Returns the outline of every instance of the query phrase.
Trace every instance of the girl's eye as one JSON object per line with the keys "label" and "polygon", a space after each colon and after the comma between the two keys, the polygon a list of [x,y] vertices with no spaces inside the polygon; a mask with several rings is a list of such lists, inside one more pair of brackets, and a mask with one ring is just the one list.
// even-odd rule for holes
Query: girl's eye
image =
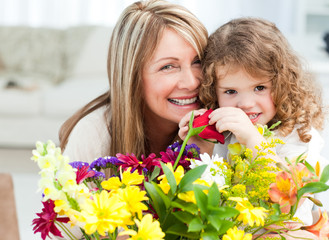
{"label": "girl's eye", "polygon": [[255,91],[263,91],[265,88],[265,86],[257,86],[255,89]]}
{"label": "girl's eye", "polygon": [[200,59],[197,59],[192,63],[195,64],[201,65],[201,60]]}
{"label": "girl's eye", "polygon": [[235,90],[226,90],[225,93],[230,95],[233,94],[237,93],[237,91]]}

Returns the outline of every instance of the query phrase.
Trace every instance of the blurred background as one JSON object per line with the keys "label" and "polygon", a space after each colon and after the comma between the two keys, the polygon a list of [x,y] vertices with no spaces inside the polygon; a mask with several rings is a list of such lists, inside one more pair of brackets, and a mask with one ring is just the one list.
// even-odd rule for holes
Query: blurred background
{"label": "blurred background", "polygon": [[[32,150],[36,141],[46,141],[50,139],[58,144],[58,131],[61,124],[73,113],[87,102],[105,91],[107,87],[106,63],[108,44],[112,29],[123,9],[135,0],[0,0],[0,172],[10,172],[14,183],[14,201],[19,231],[21,240],[37,239],[32,232],[31,221],[41,209],[41,195],[37,192],[38,170],[36,164],[30,160]],[[274,22],[287,38],[292,46],[305,63],[305,67],[315,75],[317,81],[323,90],[325,104],[329,99],[329,56],[324,37],[329,31],[329,0],[174,0],[169,0],[186,7],[202,21],[210,33],[233,18],[244,16],[254,16],[264,18]],[[326,143],[322,154],[329,157],[329,132],[327,127],[323,133]],[[0,211],[0,216],[6,215]]]}

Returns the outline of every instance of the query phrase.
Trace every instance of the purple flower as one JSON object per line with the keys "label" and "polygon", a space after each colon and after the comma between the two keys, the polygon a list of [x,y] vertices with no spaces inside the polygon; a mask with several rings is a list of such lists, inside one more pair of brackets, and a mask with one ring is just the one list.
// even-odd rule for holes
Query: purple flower
{"label": "purple flower", "polygon": [[[200,148],[195,144],[189,144],[191,145],[186,145],[185,149],[181,158],[179,161],[179,165],[183,165],[184,169],[189,169],[190,161],[186,159],[191,159],[191,158],[199,160],[200,158]],[[167,147],[166,152],[160,152],[161,157],[162,161],[166,163],[170,162],[174,164],[176,160],[181,148],[181,144],[177,141],[171,145]]]}
{"label": "purple flower", "polygon": [[89,168],[89,163],[86,162],[77,161],[69,163],[72,167],[78,169],[82,167],[83,166],[88,166]]}
{"label": "purple flower", "polygon": [[115,157],[109,156],[105,156],[107,157],[101,157],[95,160],[90,164],[90,168],[93,169],[97,169],[95,170],[100,171],[102,169],[110,168],[114,168],[122,164],[122,162],[121,162]]}

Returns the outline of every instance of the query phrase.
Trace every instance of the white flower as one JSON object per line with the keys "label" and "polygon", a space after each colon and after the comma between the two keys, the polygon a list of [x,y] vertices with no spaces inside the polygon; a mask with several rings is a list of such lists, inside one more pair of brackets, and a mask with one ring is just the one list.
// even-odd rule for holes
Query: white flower
{"label": "white flower", "polygon": [[191,159],[191,163],[190,168],[192,169],[198,166],[200,166],[206,164],[207,166],[206,170],[204,172],[201,177],[201,179],[206,181],[211,184],[213,182],[214,182],[219,186],[217,187],[221,187],[225,185],[225,177],[222,171],[222,169],[226,169],[226,166],[224,165],[223,158],[218,156],[218,153],[214,156],[213,154],[211,158],[207,153],[203,153],[205,154],[200,154],[200,156],[201,160],[199,160]]}

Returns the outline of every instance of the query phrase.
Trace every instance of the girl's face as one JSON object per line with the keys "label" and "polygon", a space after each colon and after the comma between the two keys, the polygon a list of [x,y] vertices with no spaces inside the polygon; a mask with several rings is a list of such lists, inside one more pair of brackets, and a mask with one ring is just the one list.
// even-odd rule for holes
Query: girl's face
{"label": "girl's face", "polygon": [[270,80],[266,78],[256,78],[251,76],[242,68],[238,68],[233,71],[227,71],[227,73],[223,71],[219,71],[219,75],[223,76],[217,83],[216,90],[218,101],[220,107],[236,107],[242,109],[246,113],[253,124],[259,123],[258,124],[266,125],[270,120],[272,120],[276,113],[276,109],[271,96],[271,92],[272,84]]}
{"label": "girl's face", "polygon": [[144,98],[146,105],[145,116],[150,119],[155,123],[173,123],[177,124],[184,115],[191,111],[199,108],[198,97],[198,88],[200,84],[201,72],[201,65],[197,53],[188,42],[181,37],[174,31],[170,29],[165,29],[163,34],[153,55],[146,63],[142,73],[144,92]]}

